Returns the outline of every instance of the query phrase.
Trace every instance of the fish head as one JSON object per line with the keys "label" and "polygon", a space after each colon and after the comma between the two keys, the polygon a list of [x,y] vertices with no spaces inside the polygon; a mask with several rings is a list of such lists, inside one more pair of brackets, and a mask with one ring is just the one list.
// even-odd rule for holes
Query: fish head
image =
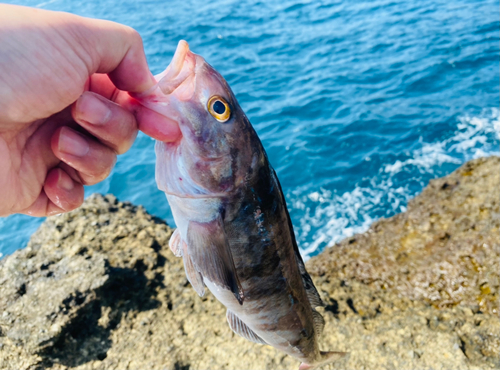
{"label": "fish head", "polygon": [[157,160],[156,177],[159,188],[165,192],[180,196],[191,197],[207,195],[215,196],[232,191],[246,181],[249,173],[262,155],[261,143],[225,79],[199,55],[192,53],[186,41],[181,40],[171,63],[164,72],[156,76],[158,83],[152,90],[144,93],[135,98],[142,104],[176,122],[180,128],[181,136],[175,143],[157,141],[156,148]]}

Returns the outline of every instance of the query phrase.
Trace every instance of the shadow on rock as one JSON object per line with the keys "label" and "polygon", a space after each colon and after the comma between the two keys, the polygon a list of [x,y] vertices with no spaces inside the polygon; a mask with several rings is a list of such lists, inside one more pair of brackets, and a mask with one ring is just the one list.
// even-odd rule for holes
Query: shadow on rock
{"label": "shadow on rock", "polygon": [[[157,308],[161,304],[155,297],[155,288],[164,286],[160,276],[153,280],[149,280],[144,273],[145,267],[142,261],[138,261],[134,269],[111,267],[107,264],[107,274],[109,278],[104,286],[96,290],[96,297],[89,303],[81,306],[74,318],[64,327],[56,340],[39,354],[44,358],[44,365],[51,367],[55,362],[68,367],[76,367],[95,360],[104,360],[107,356],[107,351],[113,346],[109,335],[119,324],[123,316],[133,312],[145,311]],[[84,297],[68,297],[66,304],[72,306],[71,300],[75,300],[75,304],[82,304]]]}

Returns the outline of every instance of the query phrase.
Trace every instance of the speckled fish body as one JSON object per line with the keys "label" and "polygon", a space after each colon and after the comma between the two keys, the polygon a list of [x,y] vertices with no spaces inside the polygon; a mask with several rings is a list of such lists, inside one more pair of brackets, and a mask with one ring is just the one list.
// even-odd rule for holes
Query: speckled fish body
{"label": "speckled fish body", "polygon": [[339,352],[320,352],[318,345],[318,337],[324,327],[324,319],[314,308],[323,304],[305,267],[296,243],[285,201],[279,182],[256,133],[240,107],[226,81],[201,56],[191,53],[186,42],[181,41],[170,65],[164,73],[158,76],[158,85],[152,90],[136,98],[144,105],[176,121],[183,136],[175,143],[156,142],[157,161],[156,178],[159,188],[165,192],[178,228],[171,239],[170,246],[174,254],[183,258],[187,277],[198,294],[202,297],[206,286],[227,309],[227,320],[233,331],[251,341],[270,345],[302,361],[300,369],[308,369],[334,360],[344,354]]}

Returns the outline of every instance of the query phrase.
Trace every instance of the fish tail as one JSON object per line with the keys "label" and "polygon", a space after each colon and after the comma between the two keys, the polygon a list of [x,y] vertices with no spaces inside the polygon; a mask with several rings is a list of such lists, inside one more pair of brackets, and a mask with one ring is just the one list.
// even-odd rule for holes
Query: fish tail
{"label": "fish tail", "polygon": [[304,362],[299,366],[299,370],[311,370],[324,365],[335,361],[340,359],[344,357],[349,353],[345,352],[332,352],[320,351],[320,359],[314,363],[313,364],[309,364]]}

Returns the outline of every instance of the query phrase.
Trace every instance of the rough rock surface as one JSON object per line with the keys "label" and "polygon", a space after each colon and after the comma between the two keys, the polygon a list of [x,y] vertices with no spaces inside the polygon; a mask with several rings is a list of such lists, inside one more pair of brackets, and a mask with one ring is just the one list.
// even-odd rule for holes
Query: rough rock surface
{"label": "rough rock surface", "polygon": [[[119,202],[113,197],[94,195],[79,209],[68,214],[49,218],[32,237],[27,247],[0,261],[0,369],[294,369],[299,363],[268,346],[253,344],[232,333],[226,323],[224,307],[209,294],[202,299],[198,297],[185,278],[181,259],[174,257],[167,246],[172,231],[164,222],[147,214],[142,208]],[[435,180],[409,204],[407,212],[374,223],[368,231],[333,246],[306,264],[327,306],[322,310],[327,322],[321,344],[323,349],[349,351],[348,357],[329,367],[341,369],[500,369],[500,331],[499,300],[500,278],[500,158],[472,160],[447,177]]]}

